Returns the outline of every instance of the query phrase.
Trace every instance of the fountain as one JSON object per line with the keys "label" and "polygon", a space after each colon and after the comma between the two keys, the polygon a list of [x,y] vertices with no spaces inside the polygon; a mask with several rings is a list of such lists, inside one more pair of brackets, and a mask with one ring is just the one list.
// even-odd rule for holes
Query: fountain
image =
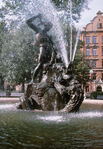
{"label": "fountain", "polygon": [[[81,86],[75,77],[73,65],[73,63],[77,47],[79,36],[79,32],[77,35],[76,43],[75,45],[73,55],[72,52],[72,2],[70,6],[71,26],[71,30],[70,51],[70,60],[68,61],[67,53],[66,48],[65,42],[63,37],[63,33],[58,19],[56,10],[50,2],[48,6],[46,1],[44,1],[44,6],[52,8],[53,12],[53,16],[57,21],[50,20],[47,15],[46,15],[48,11],[44,14],[38,13],[39,14],[33,16],[26,20],[26,22],[30,28],[34,30],[36,34],[37,42],[39,43],[40,51],[39,57],[38,60],[38,64],[34,71],[33,76],[31,81],[27,86],[24,96],[20,98],[21,102],[18,106],[18,108],[23,109],[29,109],[33,110],[37,109],[45,111],[53,111],[56,109],[57,111],[66,112],[77,112],[84,98],[83,93]],[[52,32],[50,35],[50,30],[54,30],[55,26],[59,27],[58,28],[55,35],[56,36],[57,44],[55,43]],[[35,83],[35,79],[38,78],[38,76],[39,72],[40,74],[38,83]],[[41,12],[42,12],[42,8],[39,8]],[[46,11],[45,10],[43,6],[44,12]],[[56,103],[57,104],[52,104],[52,103]],[[49,14],[52,16],[50,12]]]}
{"label": "fountain", "polygon": [[[74,50],[71,55],[71,61],[69,62],[64,60],[66,51],[61,51],[65,44],[63,45],[55,46],[56,52],[54,49],[55,41],[53,41],[53,49],[50,54],[50,58],[47,62],[43,64],[42,73],[42,77],[38,83],[34,83],[35,81],[35,74],[32,81],[28,84],[24,97],[20,97],[21,103],[18,108],[25,109],[29,110],[17,110],[16,105],[17,100],[13,100],[7,101],[6,99],[0,100],[0,147],[3,149],[21,149],[19,148],[26,149],[46,149],[44,148],[52,149],[56,149],[67,148],[74,149],[85,148],[83,149],[92,148],[103,148],[103,132],[102,134],[103,126],[103,101],[95,101],[95,103],[88,100],[83,102],[82,106],[80,106],[82,102],[83,98],[83,91],[81,90],[81,86],[76,79],[74,75],[73,63],[76,51],[79,36],[79,32],[78,32],[75,45]],[[42,0],[34,0],[37,5],[40,1],[42,6]],[[66,113],[69,112],[75,112],[79,110],[79,106],[81,111],[78,113]],[[64,54],[63,58],[57,55],[62,55],[60,51]],[[49,0],[43,0],[44,3],[49,2]],[[58,41],[56,45],[60,44],[61,41]],[[55,23],[51,22],[46,16],[48,22]],[[54,24],[50,30],[54,29]],[[59,39],[57,34],[56,41]],[[39,110],[32,111],[30,110],[39,109]],[[32,16],[27,19],[28,20],[34,16]],[[35,4],[31,3],[34,7]],[[38,7],[40,9],[43,7]],[[35,16],[39,15],[37,13]],[[48,33],[48,38],[50,37]],[[36,71],[37,75],[38,77],[38,73]]]}

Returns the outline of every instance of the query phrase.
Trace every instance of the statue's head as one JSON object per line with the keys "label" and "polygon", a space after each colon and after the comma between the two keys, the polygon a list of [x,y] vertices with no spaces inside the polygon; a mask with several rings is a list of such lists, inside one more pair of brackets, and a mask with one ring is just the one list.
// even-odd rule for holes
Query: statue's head
{"label": "statue's head", "polygon": [[53,26],[51,22],[50,22],[46,19],[45,18],[42,14],[37,14],[39,15],[35,16],[35,20],[34,18],[33,23],[36,27],[37,29],[38,27],[38,32],[41,33],[45,33],[49,31],[52,27]]}
{"label": "statue's head", "polygon": [[51,22],[45,22],[44,25],[44,30],[42,31],[47,32],[53,27],[51,26],[53,26]]}

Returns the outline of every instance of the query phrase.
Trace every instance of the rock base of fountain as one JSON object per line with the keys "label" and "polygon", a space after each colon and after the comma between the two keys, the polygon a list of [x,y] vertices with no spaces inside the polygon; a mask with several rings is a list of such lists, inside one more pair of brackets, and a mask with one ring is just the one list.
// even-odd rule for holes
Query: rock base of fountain
{"label": "rock base of fountain", "polygon": [[84,98],[83,90],[82,90],[81,86],[77,80],[76,79],[72,72],[74,71],[72,70],[71,72],[71,67],[69,68],[67,73],[62,63],[57,63],[50,66],[48,63],[44,68],[42,80],[38,83],[31,83],[27,85],[27,88],[23,97],[20,98],[20,103],[17,108],[22,109],[26,109],[33,110],[37,109],[45,111],[55,111],[53,110],[64,112],[77,112]]}

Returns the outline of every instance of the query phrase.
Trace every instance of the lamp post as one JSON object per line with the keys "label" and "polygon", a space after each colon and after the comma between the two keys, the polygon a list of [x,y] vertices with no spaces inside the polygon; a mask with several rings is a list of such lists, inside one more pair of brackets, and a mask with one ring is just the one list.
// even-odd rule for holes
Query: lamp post
{"label": "lamp post", "polygon": [[[90,76],[92,80],[92,77],[93,73],[94,73],[92,69],[90,71]],[[92,84],[90,82],[90,93],[92,90]]]}
{"label": "lamp post", "polygon": [[90,72],[91,76],[93,74],[93,70],[91,68]]}

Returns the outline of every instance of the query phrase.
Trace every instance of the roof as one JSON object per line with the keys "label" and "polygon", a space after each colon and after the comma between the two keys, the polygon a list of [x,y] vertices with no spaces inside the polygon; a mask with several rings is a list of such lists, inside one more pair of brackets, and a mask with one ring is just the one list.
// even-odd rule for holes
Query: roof
{"label": "roof", "polygon": [[100,9],[97,13],[98,16],[99,14],[102,15],[103,13],[102,11],[101,13]]}

